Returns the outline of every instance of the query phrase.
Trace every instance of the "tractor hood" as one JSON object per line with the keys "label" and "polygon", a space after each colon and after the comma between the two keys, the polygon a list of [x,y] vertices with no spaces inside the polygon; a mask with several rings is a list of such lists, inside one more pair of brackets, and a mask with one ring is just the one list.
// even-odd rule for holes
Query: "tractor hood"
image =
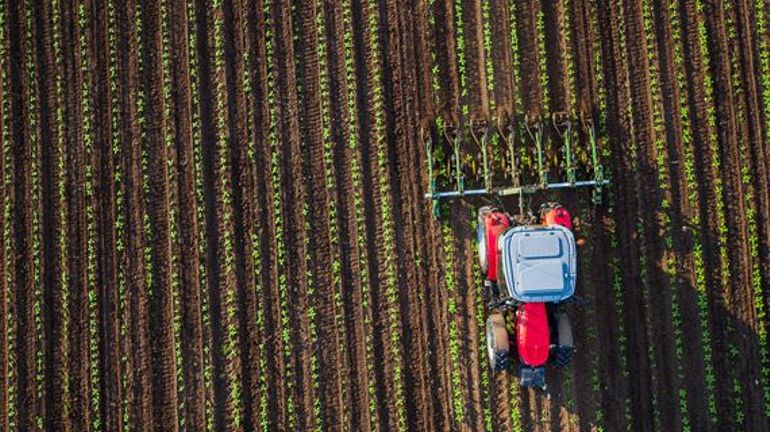
{"label": "tractor hood", "polygon": [[574,294],[576,279],[576,245],[572,231],[562,226],[555,225],[546,227],[542,226],[521,226],[510,229],[498,238],[498,246],[501,254],[503,275],[497,279],[502,279],[510,297],[521,302],[560,302],[569,298]]}

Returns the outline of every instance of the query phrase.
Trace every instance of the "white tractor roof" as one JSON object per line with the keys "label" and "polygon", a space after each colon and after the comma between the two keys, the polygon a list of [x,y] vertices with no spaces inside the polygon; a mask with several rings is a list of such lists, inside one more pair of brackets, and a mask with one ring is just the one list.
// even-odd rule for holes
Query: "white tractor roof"
{"label": "white tractor roof", "polygon": [[557,226],[519,226],[507,231],[499,238],[498,243],[502,253],[502,262],[505,278],[505,282],[511,297],[520,302],[559,302],[565,300],[574,294],[576,278],[576,247],[573,234],[568,228]]}

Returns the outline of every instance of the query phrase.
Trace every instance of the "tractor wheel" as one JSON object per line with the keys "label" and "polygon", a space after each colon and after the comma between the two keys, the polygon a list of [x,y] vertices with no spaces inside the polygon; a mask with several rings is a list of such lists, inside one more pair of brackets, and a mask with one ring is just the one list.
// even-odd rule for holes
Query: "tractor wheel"
{"label": "tractor wheel", "polygon": [[572,357],[574,350],[574,342],[572,330],[569,318],[565,312],[560,311],[553,314],[557,333],[557,344],[553,353],[553,360],[556,366],[560,367],[564,367],[568,365]]}
{"label": "tractor wheel", "polygon": [[487,352],[490,366],[495,373],[506,369],[510,366],[510,347],[509,336],[507,331],[503,314],[499,312],[495,312],[490,315],[486,322],[486,332]]}
{"label": "tractor wheel", "polygon": [[491,212],[495,210],[493,207],[487,206],[483,206],[478,210],[477,223],[477,242],[479,263],[483,273],[486,273],[488,269],[487,248],[486,240],[487,236],[485,230],[485,217]]}

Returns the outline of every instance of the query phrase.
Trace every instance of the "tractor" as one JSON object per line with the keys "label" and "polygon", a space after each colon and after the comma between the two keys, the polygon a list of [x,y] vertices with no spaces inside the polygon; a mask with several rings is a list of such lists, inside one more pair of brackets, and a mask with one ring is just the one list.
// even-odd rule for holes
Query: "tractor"
{"label": "tractor", "polygon": [[[566,169],[566,181],[550,182],[543,140],[546,132],[545,122],[524,120],[520,139],[516,139],[513,126],[506,133],[498,127],[500,138],[495,142],[508,145],[510,176],[515,184],[494,186],[490,166],[490,127],[478,134],[472,124],[469,134],[482,156],[481,169],[476,170],[483,175],[483,188],[465,188],[465,172],[462,154],[462,132],[446,139],[452,148],[451,168],[447,170],[455,180],[455,190],[438,191],[434,167],[432,141],[427,139],[430,191],[425,197],[433,201],[434,214],[440,215],[438,200],[472,197],[493,198],[498,205],[481,205],[477,213],[477,236],[478,258],[484,281],[485,290],[489,300],[485,334],[489,365],[495,373],[511,370],[517,363],[521,386],[546,389],[545,368],[549,364],[559,367],[567,367],[575,348],[572,330],[565,303],[575,300],[578,248],[582,241],[575,241],[572,218],[568,209],[556,202],[544,202],[537,214],[527,207],[533,195],[555,190],[566,191],[587,188],[594,188],[593,203],[601,202],[601,188],[611,182],[604,177],[592,122],[582,121],[583,135],[588,141],[583,165],[579,171],[573,143],[576,133],[566,115],[554,115],[551,124],[556,138],[562,142],[562,161],[558,166]],[[522,184],[522,173],[517,164],[519,152],[513,148],[512,142],[525,142],[531,138],[530,155],[534,183]],[[513,215],[503,210],[502,197],[518,196],[519,212]],[[578,171],[593,174],[591,179],[578,179]]]}

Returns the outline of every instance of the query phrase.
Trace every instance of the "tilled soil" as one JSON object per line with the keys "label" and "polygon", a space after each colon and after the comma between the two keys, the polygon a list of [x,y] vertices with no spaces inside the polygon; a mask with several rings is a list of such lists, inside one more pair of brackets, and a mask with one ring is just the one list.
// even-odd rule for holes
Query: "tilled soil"
{"label": "tilled soil", "polygon": [[[573,0],[569,1],[393,0],[310,1],[266,0],[128,1],[120,5],[96,1],[63,0],[38,7],[34,2],[5,2],[0,43],[0,141],[0,430],[163,430],[540,431],[767,430],[767,342],[770,241],[766,97],[770,19],[751,1]],[[574,232],[580,240],[578,303],[565,305],[573,323],[577,351],[567,369],[548,368],[548,390],[520,388],[516,354],[510,371],[494,374],[487,365],[484,327],[488,298],[477,261],[474,211],[490,203],[515,211],[517,199],[461,198],[432,205],[426,191],[483,186],[482,150],[472,138],[488,130],[493,182],[516,182],[509,163],[514,158],[524,179],[537,178],[534,142],[523,126],[543,122],[548,178],[566,178],[563,139],[550,123],[555,113],[564,113],[574,127],[574,162],[581,177],[594,175],[588,128],[593,126],[606,175],[613,181],[596,204],[587,190],[540,194],[524,207],[558,199],[574,216]]]}

